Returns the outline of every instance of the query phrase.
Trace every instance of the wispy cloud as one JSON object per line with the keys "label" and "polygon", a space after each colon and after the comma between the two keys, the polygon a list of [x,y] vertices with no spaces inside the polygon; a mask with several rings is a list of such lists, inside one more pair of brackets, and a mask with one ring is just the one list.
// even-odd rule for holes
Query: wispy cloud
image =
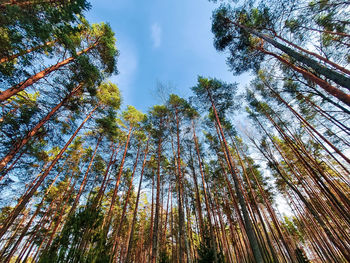
{"label": "wispy cloud", "polygon": [[151,36],[153,43],[153,47],[156,48],[160,47],[161,44],[162,30],[159,24],[157,23],[153,23],[151,27]]}

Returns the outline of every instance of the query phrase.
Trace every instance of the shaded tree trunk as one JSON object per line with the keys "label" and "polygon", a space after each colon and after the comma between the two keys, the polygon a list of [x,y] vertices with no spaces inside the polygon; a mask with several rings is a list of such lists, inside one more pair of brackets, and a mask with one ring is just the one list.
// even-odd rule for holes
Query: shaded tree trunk
{"label": "shaded tree trunk", "polygon": [[220,134],[222,138],[224,146],[224,150],[225,150],[228,157],[228,165],[232,175],[234,181],[236,193],[241,207],[242,212],[245,225],[246,232],[252,249],[255,260],[258,263],[263,262],[263,259],[252,224],[250,220],[247,208],[247,204],[245,202],[243,195],[239,186],[238,176],[237,175],[230,157],[230,153],[228,147],[224,134],[215,105],[213,99],[209,90],[207,89],[208,96],[212,105],[212,108],[214,112],[217,124],[219,128]]}
{"label": "shaded tree trunk", "polygon": [[60,159],[65,152],[68,147],[81,129],[84,125],[91,117],[95,111],[100,105],[98,103],[90,112],[64,146],[59,153],[51,163],[50,165],[45,171],[39,178],[35,184],[28,193],[25,194],[21,200],[17,205],[10,215],[6,220],[0,230],[0,237],[2,237],[6,232],[20,213],[25,207],[42,183],[46,178],[55,165]]}
{"label": "shaded tree trunk", "polygon": [[148,139],[144,155],[144,158],[142,166],[139,184],[134,211],[133,214],[133,219],[129,236],[127,252],[126,258],[125,262],[128,263],[131,261],[131,253],[133,245],[133,238],[135,225],[137,218],[137,214],[140,196],[142,183],[143,176],[145,167],[147,162],[146,160],[148,153],[149,144],[149,140]]}
{"label": "shaded tree trunk", "polygon": [[82,88],[82,84],[79,84],[76,88],[71,91],[62,101],[53,108],[52,108],[50,112],[33,127],[23,138],[18,140],[13,144],[11,149],[9,153],[0,161],[0,171],[4,169],[5,167],[15,156],[29,141],[32,138],[36,135],[43,126],[66,102]]}

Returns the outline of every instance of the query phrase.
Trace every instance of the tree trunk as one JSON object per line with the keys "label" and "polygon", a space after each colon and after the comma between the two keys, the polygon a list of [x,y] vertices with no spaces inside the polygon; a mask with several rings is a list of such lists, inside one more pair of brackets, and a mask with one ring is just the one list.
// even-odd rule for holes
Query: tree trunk
{"label": "tree trunk", "polygon": [[[162,138],[159,138],[157,154],[158,155],[157,162],[157,173],[156,190],[157,188],[156,195],[156,206],[155,210],[154,223],[152,240],[152,254],[151,261],[152,263],[156,263],[157,259],[158,251],[158,238],[159,234],[158,227],[159,219],[160,199],[160,179],[161,181],[160,174],[160,164],[161,160],[162,142]],[[161,121],[160,126],[162,126],[162,122]]]}
{"label": "tree trunk", "polygon": [[85,53],[96,47],[96,46],[100,43],[96,42],[94,44],[83,50],[77,53],[76,56],[73,56],[61,61],[54,65],[49,67],[34,75],[14,86],[0,93],[0,102],[4,101],[8,99],[27,88],[54,71],[70,63],[75,60],[75,57]]}
{"label": "tree trunk", "polygon": [[210,234],[211,244],[214,250],[214,263],[218,262],[217,252],[217,248],[215,240],[214,233],[211,220],[212,216],[211,215],[211,211],[209,205],[209,201],[208,199],[205,181],[203,168],[202,166],[202,162],[199,149],[198,141],[195,130],[195,126],[193,124],[193,139],[195,143],[195,146],[198,159],[198,163],[200,171],[202,181],[204,196],[206,208],[208,216],[209,230]]}
{"label": "tree trunk", "polygon": [[196,208],[198,216],[199,222],[200,236],[202,239],[204,232],[203,214],[202,210],[200,197],[198,184],[197,177],[194,166],[193,158],[191,148],[190,150],[190,161],[191,161],[190,165],[189,165],[192,171],[192,175],[194,183],[195,188],[194,193],[195,191],[196,201]]}
{"label": "tree trunk", "polygon": [[208,95],[215,115],[216,121],[218,125],[223,142],[226,153],[228,157],[228,165],[232,175],[234,181],[236,193],[241,207],[242,212],[246,230],[247,236],[253,252],[254,258],[257,263],[263,263],[263,258],[254,231],[253,227],[248,214],[247,205],[244,200],[243,194],[240,189],[239,184],[238,177],[235,171],[234,166],[232,162],[230,157],[230,153],[228,147],[217,111],[212,97],[210,92],[207,88]]}
{"label": "tree trunk", "polygon": [[121,230],[124,222],[126,212],[128,203],[129,203],[129,200],[132,187],[134,175],[137,167],[141,145],[139,145],[138,148],[136,157],[135,161],[131,178],[130,183],[128,187],[128,190],[125,197],[124,204],[122,212],[118,226],[117,225],[116,235],[114,238],[113,246],[112,251],[112,255],[111,253],[112,258],[112,262],[113,262],[113,258],[117,258],[115,254],[116,254],[117,249],[118,245],[118,241],[120,233]]}
{"label": "tree trunk", "polygon": [[137,213],[140,196],[142,183],[143,176],[144,170],[146,163],[147,154],[148,154],[149,141],[148,139],[145,151],[144,158],[142,166],[139,184],[134,211],[133,214],[133,219],[129,236],[128,245],[129,243],[127,250],[127,254],[125,262],[128,263],[130,262],[131,254],[133,243],[133,237],[135,225],[137,218]]}
{"label": "tree trunk", "polygon": [[26,225],[22,231],[21,235],[20,235],[9,254],[7,258],[10,260],[12,256],[13,256],[22,240],[27,233],[32,223],[36,217],[39,213],[43,205],[46,198],[46,196],[50,191],[54,184],[60,174],[61,173],[57,173],[56,177],[54,179],[46,190],[41,201],[37,207],[34,213],[26,224]]}
{"label": "tree trunk", "polygon": [[19,57],[30,53],[45,47],[54,45],[57,41],[49,41],[41,45],[37,46],[29,49],[23,50],[18,53],[4,57],[0,59],[0,64],[5,63],[9,61],[13,60]]}
{"label": "tree trunk", "polygon": [[309,57],[297,52],[294,50],[276,41],[267,35],[261,33],[256,30],[247,27],[237,23],[233,23],[237,26],[260,38],[265,40],[276,48],[282,51],[299,62],[304,64],[311,68],[316,72],[335,82],[337,84],[350,90],[350,79],[334,70],[327,68],[320,64],[315,60]]}
{"label": "tree trunk", "polygon": [[40,177],[33,187],[31,189],[21,200],[17,205],[10,215],[6,220],[0,230],[0,237],[2,237],[6,232],[14,221],[25,207],[34,194],[48,175],[52,169],[55,165],[60,159],[65,152],[68,147],[81,129],[84,125],[91,117],[95,110],[101,105],[97,104],[87,116],[73,134],[59,153],[51,163],[49,167],[46,170]]}
{"label": "tree trunk", "polygon": [[293,47],[298,49],[303,52],[313,56],[326,63],[343,72],[350,75],[350,70],[347,69],[333,62],[322,56],[318,54],[305,49],[289,41],[288,40],[276,35],[276,37],[280,39]]}
{"label": "tree trunk", "polygon": [[[316,134],[325,142],[327,143],[329,147],[330,147],[338,154],[349,164],[350,164],[350,159],[346,157],[343,153],[328,140],[319,132],[306,120],[295,110],[273,89],[264,81],[266,88],[267,86],[269,90],[273,92],[273,93],[293,114]],[[343,168],[346,170],[346,169],[344,166]]]}
{"label": "tree trunk", "polygon": [[[11,149],[9,153],[0,161],[0,171],[4,169],[6,166],[15,156],[28,142],[30,139],[34,137],[43,126],[67,101],[81,89],[83,85],[79,84],[76,88],[71,91],[62,101],[53,108],[51,110],[46,116],[42,119],[26,134],[24,138],[18,140],[13,144]],[[1,176],[0,181],[2,178]]]}
{"label": "tree trunk", "polygon": [[335,97],[339,100],[346,104],[348,106],[350,106],[350,95],[335,87],[331,85],[326,81],[318,77],[312,73],[304,69],[293,64],[286,59],[272,52],[270,52],[262,48],[257,49],[264,53],[272,56],[276,58],[283,63],[287,65],[296,71],[300,73],[307,79],[317,84],[318,85],[328,93]]}
{"label": "tree trunk", "polygon": [[121,177],[126,156],[128,149],[129,143],[133,129],[133,128],[134,127],[130,126],[128,133],[127,139],[125,145],[122,161],[121,161],[119,170],[116,183],[111,201],[111,202],[107,216],[104,227],[105,227],[106,233],[107,234],[110,224],[112,215],[112,212],[117,195],[119,185]]}
{"label": "tree trunk", "polygon": [[83,179],[77,195],[76,196],[72,206],[69,212],[68,217],[68,218],[74,213],[79,201],[82,194],[84,190],[87,183],[87,181],[88,175],[92,165],[97,152],[97,150],[102,139],[102,135],[100,135],[98,139],[96,144],[95,149],[91,158],[88,166]]}

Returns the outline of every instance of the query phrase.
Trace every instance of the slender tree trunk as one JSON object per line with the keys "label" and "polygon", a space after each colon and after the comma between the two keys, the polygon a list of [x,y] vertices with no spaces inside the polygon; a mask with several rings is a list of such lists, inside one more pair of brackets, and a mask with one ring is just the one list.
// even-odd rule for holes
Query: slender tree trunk
{"label": "slender tree trunk", "polygon": [[75,57],[83,54],[86,53],[97,46],[99,44],[98,41],[93,44],[87,48],[77,53],[76,56],[73,56],[61,61],[54,65],[49,67],[34,75],[14,86],[0,93],[0,102],[7,100],[21,91],[34,84],[41,79],[45,77],[49,74],[53,72],[70,63],[75,60]]}
{"label": "slender tree trunk", "polygon": [[87,181],[88,175],[93,163],[95,157],[97,152],[97,150],[102,139],[103,138],[101,134],[98,139],[96,144],[95,149],[91,158],[88,166],[83,179],[81,185],[73,203],[68,215],[68,218],[74,213],[77,206],[79,202],[81,196],[84,190],[87,183]]}
{"label": "slender tree trunk", "polygon": [[276,37],[288,44],[294,47],[307,54],[311,55],[324,62],[345,73],[350,75],[350,70],[347,69],[337,64],[322,56],[314,52],[312,52],[301,47],[285,39],[280,36],[276,35]]}
{"label": "slender tree trunk", "polygon": [[101,105],[97,104],[87,116],[73,134],[59,153],[51,163],[49,167],[46,170],[40,177],[38,180],[28,193],[25,194],[21,200],[14,209],[11,214],[6,220],[0,230],[0,237],[2,237],[6,232],[20,213],[25,207],[42,183],[46,178],[55,165],[60,159],[68,147],[81,129],[84,125],[91,117],[95,110]]}
{"label": "slender tree trunk", "polygon": [[131,253],[133,245],[133,238],[135,225],[137,218],[137,214],[140,196],[144,169],[146,165],[147,161],[146,160],[148,153],[149,144],[149,140],[148,139],[144,155],[144,157],[141,172],[138,190],[135,206],[133,214],[133,219],[129,236],[127,252],[126,258],[125,262],[128,263],[131,261]]}
{"label": "slender tree trunk", "polygon": [[166,239],[167,229],[168,222],[169,206],[169,201],[171,200],[172,196],[172,187],[169,183],[168,193],[167,202],[166,211],[166,215],[165,219],[164,228],[163,234],[161,238],[161,246],[164,246],[166,251],[167,251]]}
{"label": "slender tree trunk", "polygon": [[314,108],[315,111],[325,118],[330,121],[340,129],[349,135],[350,135],[350,127],[346,126],[345,124],[334,117],[324,110],[310,99],[306,96],[305,96],[301,93],[296,94],[302,96],[303,99]]}
{"label": "slender tree trunk", "polygon": [[92,210],[96,210],[103,196],[105,189],[105,185],[107,184],[109,172],[111,167],[112,166],[117,155],[118,154],[119,146],[118,147],[118,151],[113,145],[113,141],[111,145],[112,151],[112,152],[109,160],[107,166],[106,170],[104,174],[103,181],[102,179],[101,185],[97,194],[95,198],[94,199],[92,206]]}
{"label": "slender tree trunk", "polygon": [[129,200],[133,182],[134,175],[137,167],[141,145],[139,145],[138,148],[136,157],[135,161],[131,178],[125,198],[124,205],[122,211],[121,218],[120,216],[120,221],[117,227],[116,235],[114,238],[112,253],[112,262],[114,257],[115,258],[118,245],[118,241],[120,233],[121,230],[123,225],[126,213],[128,202],[129,204]]}
{"label": "slender tree trunk", "polygon": [[204,231],[203,214],[202,210],[200,197],[198,184],[197,177],[194,166],[192,152],[190,148],[190,155],[191,161],[190,166],[192,170],[192,174],[195,188],[196,204],[196,208],[198,216],[199,222],[199,226],[201,239],[203,237]]}
{"label": "slender tree trunk", "polygon": [[312,73],[304,69],[293,64],[286,59],[272,52],[270,52],[262,48],[257,49],[264,53],[272,56],[276,58],[283,63],[287,65],[296,71],[302,74],[304,78],[305,78],[317,84],[318,85],[328,93],[335,97],[339,100],[346,104],[348,106],[350,106],[350,95],[335,87],[330,84],[326,81],[318,77]]}
{"label": "slender tree trunk", "polygon": [[[54,202],[56,199],[54,197],[54,199],[49,205],[41,219],[37,223],[31,232],[33,233],[27,238],[27,243],[23,249],[22,250],[20,254],[17,258],[16,263],[21,262],[22,258],[25,254],[28,249],[29,249],[29,253],[28,251],[26,258],[27,257],[31,254],[32,247],[33,249],[34,244],[33,240],[35,239],[36,235],[40,229],[44,224],[44,220],[48,216],[52,206],[53,206]],[[35,218],[35,214],[39,214],[41,207],[42,207],[47,196],[47,194],[53,186],[54,184],[61,174],[63,168],[68,160],[67,158],[64,163],[63,163],[61,167],[61,171],[59,171],[54,179],[51,183],[49,187],[47,188],[43,197],[30,221],[33,221]],[[31,222],[29,222],[26,227],[27,228],[29,229]],[[27,231],[27,229],[25,229],[22,234],[25,235]],[[23,262],[26,262],[26,259],[24,259]],[[32,242],[32,244],[29,243]]]}
{"label": "slender tree trunk", "polygon": [[214,203],[217,211],[220,224],[221,230],[223,237],[224,241],[224,245],[227,252],[227,256],[225,256],[231,260],[228,261],[234,263],[233,254],[235,253],[232,253],[228,239],[227,232],[226,234],[225,224],[223,219],[223,215],[220,207],[219,202],[216,196],[214,196]]}
{"label": "slender tree trunk", "polygon": [[193,139],[195,143],[196,153],[197,153],[198,163],[202,181],[204,196],[206,208],[208,216],[209,230],[210,234],[211,244],[214,250],[214,263],[218,262],[217,251],[217,249],[212,226],[211,219],[212,218],[210,209],[209,204],[206,187],[204,175],[204,171],[203,170],[201,157],[199,148],[198,141],[195,130],[194,121],[193,123]]}
{"label": "slender tree trunk", "polygon": [[6,57],[0,58],[0,64],[5,63],[9,61],[11,61],[19,57],[30,53],[40,49],[46,47],[54,45],[57,41],[49,41],[43,44],[29,49],[23,50],[18,53],[11,55],[10,55]]}
{"label": "slender tree trunk", "polygon": [[238,176],[237,175],[230,157],[230,153],[228,147],[217,111],[212,97],[210,91],[207,89],[208,94],[215,116],[217,124],[219,128],[222,139],[224,144],[224,148],[228,157],[228,165],[230,169],[232,176],[234,180],[235,188],[242,212],[246,230],[247,236],[253,252],[254,258],[257,263],[263,263],[263,258],[254,231],[252,224],[250,220],[247,208],[247,204],[245,203],[243,195],[239,186]]}
{"label": "slender tree trunk", "polygon": [[[301,28],[307,29],[308,30],[317,32],[322,33],[333,35],[335,35],[343,37],[350,37],[350,35],[346,33],[341,32],[337,32],[326,30],[322,30],[314,28],[306,27],[301,25],[297,25]],[[348,4],[350,3],[345,1],[344,4]]]}
{"label": "slender tree trunk", "polygon": [[[300,120],[316,134],[325,142],[326,142],[329,147],[330,147],[338,154],[348,163],[350,164],[350,159],[347,157],[336,147],[319,132],[306,120],[283,99],[280,95],[265,82],[264,81],[266,87],[268,87],[270,91],[272,91],[275,96]],[[346,169],[344,166],[343,168],[346,170]]]}
{"label": "slender tree trunk", "polygon": [[149,236],[149,242],[150,240],[149,248],[146,249],[147,253],[148,253],[148,257],[147,257],[149,262],[151,262],[152,258],[153,239],[154,223],[154,175],[152,170],[152,195],[151,212],[151,218]]}
{"label": "slender tree trunk", "polygon": [[[152,253],[151,262],[154,263],[157,261],[158,249],[158,238],[159,234],[158,232],[159,224],[158,226],[159,221],[160,197],[160,179],[161,181],[160,174],[160,164],[161,160],[162,144],[162,138],[159,138],[158,144],[157,155],[157,168],[156,195],[156,204],[154,220],[153,234],[152,239],[153,239],[152,244]],[[159,126],[162,127],[162,121]]]}
{"label": "slender tree trunk", "polygon": [[21,235],[20,235],[9,254],[7,258],[9,260],[10,260],[16,251],[19,245],[27,233],[32,223],[36,217],[39,213],[43,205],[47,195],[50,191],[57,179],[60,174],[61,173],[57,173],[56,177],[54,179],[46,190],[41,201],[37,207],[34,213],[26,224],[26,225],[22,231]]}
{"label": "slender tree trunk", "polygon": [[185,250],[183,246],[184,242],[186,242],[185,237],[185,227],[184,218],[183,203],[182,176],[181,170],[180,141],[180,136],[178,110],[179,109],[175,108],[176,127],[177,147],[177,174],[178,196],[178,209],[179,219],[178,217],[179,223],[179,241],[180,263],[184,262],[185,254]]}
{"label": "slender tree trunk", "polygon": [[66,208],[69,202],[69,200],[74,190],[75,185],[77,181],[77,179],[76,177],[70,190],[68,191],[69,185],[70,187],[71,182],[73,175],[70,179],[68,186],[65,192],[66,192],[62,201],[62,205],[61,203],[62,208],[60,209],[59,216],[54,227],[44,250],[42,253],[43,255],[47,250],[48,252],[56,234],[57,233],[62,221],[63,217],[64,217]]}
{"label": "slender tree trunk", "polygon": [[[323,189],[324,194],[328,197],[330,202],[333,203],[335,211],[349,223],[350,218],[347,213],[344,213],[344,207],[326,185],[317,172],[319,172],[324,179],[329,182],[331,186],[333,185],[327,177],[321,170],[317,168],[318,164],[316,162],[316,169],[311,165],[315,162],[314,158],[310,157],[309,152],[305,148],[302,143],[299,143],[299,148],[295,142],[298,142],[298,139],[294,135],[292,140],[283,130],[273,119],[268,113],[265,113],[266,116],[271,122],[280,134],[284,139],[290,146],[290,148],[295,155],[298,159],[303,165],[317,185],[319,185],[320,189]],[[348,203],[347,198],[345,198],[345,205]],[[339,193],[338,189],[334,188],[335,192]],[[340,191],[340,196],[344,196],[343,195]],[[302,155],[304,152],[305,156]]]}
{"label": "slender tree trunk", "polygon": [[119,185],[121,177],[126,156],[129,145],[129,143],[133,129],[133,128],[134,127],[130,126],[128,133],[127,139],[125,145],[123,157],[121,162],[118,174],[116,183],[111,201],[111,202],[107,216],[105,223],[105,228],[106,234],[107,234],[110,224],[112,215],[112,211],[114,207],[114,205],[117,195]]}
{"label": "slender tree trunk", "polygon": [[234,23],[235,25],[264,40],[272,45],[276,48],[282,51],[299,62],[304,64],[311,68],[316,72],[335,82],[337,84],[350,90],[350,79],[334,70],[328,68],[322,65],[315,60],[307,56],[297,52],[291,48],[280,43],[276,41],[269,36],[265,34],[258,32],[258,31],[237,23]]}
{"label": "slender tree trunk", "polygon": [[[5,258],[6,256],[6,262],[10,262],[9,261],[12,257],[17,247],[18,240],[16,241],[14,245],[13,244],[16,237],[20,231],[20,229],[24,226],[24,222],[25,222],[29,213],[29,211],[25,211],[25,212],[20,221],[17,225],[12,234],[8,239],[7,241],[3,246],[3,248],[0,253],[0,258]],[[6,251],[12,246],[11,251],[7,254],[7,258],[6,255]]]}
{"label": "slender tree trunk", "polygon": [[[253,198],[253,207],[255,207],[257,211],[259,217],[261,217],[261,216],[258,206],[257,207],[258,202],[255,196],[254,192],[255,192],[251,184],[250,179],[246,170],[245,164],[244,163],[239,152],[239,150],[236,144],[232,138],[231,137],[232,143],[236,151],[238,159],[243,170],[243,174],[244,174],[250,191]],[[265,226],[264,222],[261,218],[261,223],[266,234],[267,243],[268,243],[274,262],[278,262],[277,258],[276,257],[274,249],[273,249],[268,235]],[[255,179],[260,191],[263,196],[265,204],[268,204],[269,201],[266,198],[262,188],[261,187],[255,176],[254,171],[251,171]],[[282,234],[280,232],[283,243],[285,246],[292,261],[295,260],[293,253],[290,251],[289,246],[286,246],[286,242],[285,242]],[[276,227],[278,230],[278,225],[276,225]],[[275,223],[276,224],[276,221],[272,221]],[[249,160],[248,163],[249,165]]]}
{"label": "slender tree trunk", "polygon": [[25,152],[26,151],[22,151],[18,156],[11,164],[9,167],[1,171],[0,172],[1,176],[0,177],[0,182],[8,173],[8,172],[12,170],[17,162],[19,161],[17,160],[20,160],[23,155]]}
{"label": "slender tree trunk", "polygon": [[[348,260],[350,259],[349,256],[350,256],[349,252],[345,249],[341,242],[335,238],[331,232],[320,217],[318,213],[314,208],[300,192],[292,183],[291,184],[287,178],[286,178],[275,160],[270,161],[273,165],[276,171],[291,189],[296,193],[299,198],[304,204],[324,231],[333,244],[340,250],[344,257]],[[263,155],[268,159],[269,159],[264,151],[260,148],[258,148]]]}
{"label": "slender tree trunk", "polygon": [[62,101],[53,108],[52,108],[50,112],[33,127],[22,139],[18,140],[13,144],[11,149],[9,153],[0,161],[0,171],[4,169],[5,167],[15,156],[28,142],[28,141],[36,135],[43,126],[66,102],[82,88],[83,84],[79,84],[76,88],[71,91]]}

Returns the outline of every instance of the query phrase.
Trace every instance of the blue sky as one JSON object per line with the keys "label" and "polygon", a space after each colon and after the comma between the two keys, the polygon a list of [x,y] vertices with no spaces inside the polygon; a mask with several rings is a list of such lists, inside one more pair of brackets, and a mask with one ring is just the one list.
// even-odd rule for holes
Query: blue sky
{"label": "blue sky", "polygon": [[225,60],[225,54],[218,53],[213,46],[213,36],[211,32],[211,13],[217,5],[205,0],[154,0],[150,1],[122,0],[91,0],[92,9],[87,13],[87,17],[91,23],[108,22],[116,34],[118,48],[120,52],[118,66],[120,74],[110,79],[117,84],[123,95],[124,105],[132,105],[145,112],[153,105],[161,103],[156,91],[156,87],[158,82],[171,86],[174,92],[184,97],[191,95],[190,87],[194,86],[198,75],[209,77],[215,77],[230,82],[241,80],[246,84],[246,78],[242,77],[238,78],[233,76],[228,70]]}

